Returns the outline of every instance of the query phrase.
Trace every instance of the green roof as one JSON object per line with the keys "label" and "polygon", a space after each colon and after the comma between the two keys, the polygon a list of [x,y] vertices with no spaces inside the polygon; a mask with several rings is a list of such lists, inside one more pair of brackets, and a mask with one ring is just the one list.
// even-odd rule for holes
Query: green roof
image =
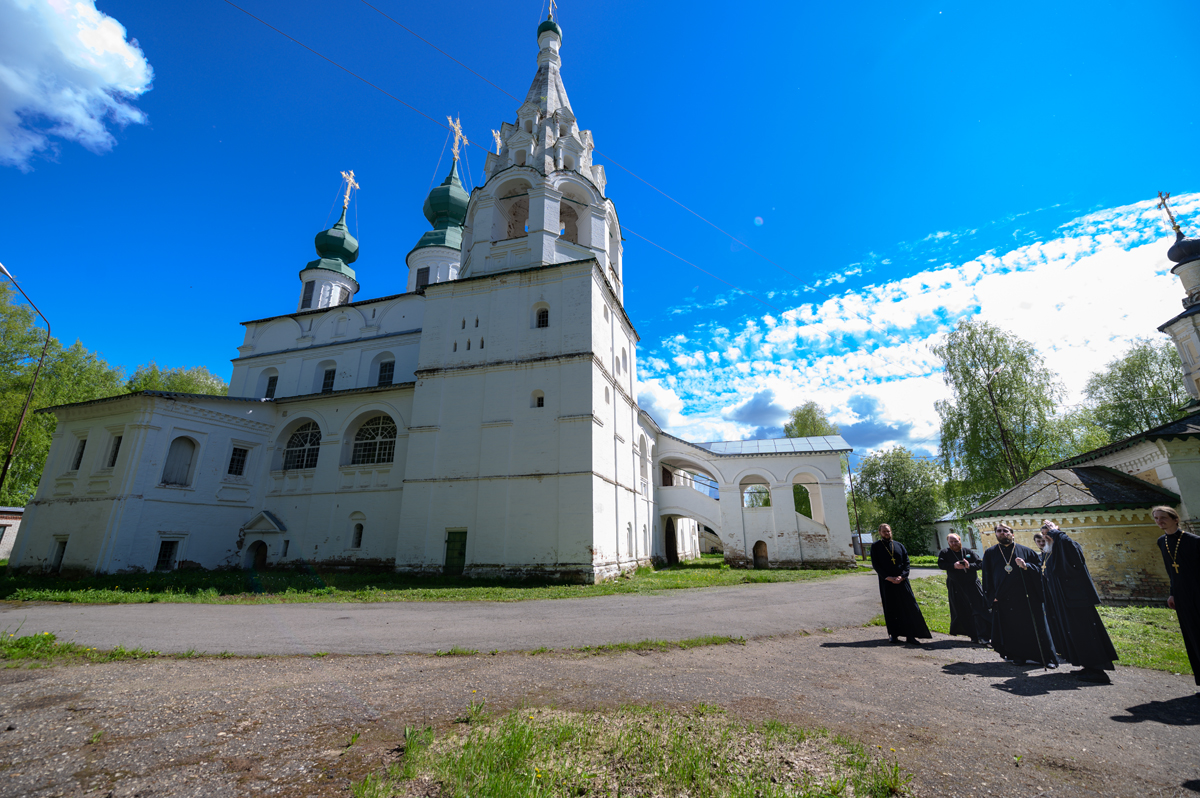
{"label": "green roof", "polygon": [[345,220],[347,210],[345,206],[338,221],[331,229],[317,233],[314,242],[319,258],[306,264],[305,269],[319,268],[341,273],[351,279],[355,279],[355,271],[348,266],[358,258],[359,243],[348,231]]}
{"label": "green roof", "polygon": [[437,246],[460,250],[462,243],[462,227],[465,220],[469,199],[459,177],[456,157],[452,164],[450,172],[444,182],[433,189],[426,199],[423,208],[424,214],[434,229],[423,234],[414,249]]}
{"label": "green roof", "polygon": [[540,24],[537,30],[537,36],[539,39],[543,32],[552,31],[556,33],[561,41],[562,33],[560,26],[551,18],[549,17]]}

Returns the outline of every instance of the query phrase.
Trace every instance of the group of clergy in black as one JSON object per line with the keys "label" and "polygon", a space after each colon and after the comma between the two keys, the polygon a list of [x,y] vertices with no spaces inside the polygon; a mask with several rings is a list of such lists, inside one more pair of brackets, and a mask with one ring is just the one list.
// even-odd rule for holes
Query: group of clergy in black
{"label": "group of clergy in black", "polygon": [[[951,534],[938,557],[938,567],[946,572],[952,635],[966,635],[973,643],[988,645],[1008,661],[1017,664],[1035,663],[1054,669],[1062,660],[1080,668],[1071,674],[1084,681],[1106,683],[1118,657],[1096,608],[1100,601],[1080,546],[1052,522],[1046,520],[1034,540],[1040,551],[1015,543],[1011,527],[1001,523],[993,527],[999,544],[986,550],[982,559],[962,546],[959,536]],[[1158,541],[1170,582],[1169,608],[1176,609],[1190,662],[1200,686],[1200,537],[1179,530],[1179,516],[1171,507],[1155,507],[1151,515],[1165,534]],[[904,545],[893,539],[890,525],[883,524],[871,549],[872,567],[878,574],[881,599],[890,642],[920,645],[918,640],[932,638],[909,583],[909,557]],[[982,570],[982,585],[976,576]]]}

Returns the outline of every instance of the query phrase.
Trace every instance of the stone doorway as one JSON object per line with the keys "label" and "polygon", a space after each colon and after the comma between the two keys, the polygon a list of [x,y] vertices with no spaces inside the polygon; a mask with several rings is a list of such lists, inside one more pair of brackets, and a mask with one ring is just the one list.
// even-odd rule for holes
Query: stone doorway
{"label": "stone doorway", "polygon": [[665,555],[668,565],[678,564],[679,560],[675,526],[673,519],[668,518],[666,523],[665,532]]}
{"label": "stone doorway", "polygon": [[753,547],[753,564],[755,569],[767,569],[769,565],[767,546],[765,542],[760,540],[755,543]]}
{"label": "stone doorway", "polygon": [[268,548],[264,541],[256,541],[251,544],[246,553],[245,565],[246,569],[259,570],[265,569],[267,564],[267,558]]}

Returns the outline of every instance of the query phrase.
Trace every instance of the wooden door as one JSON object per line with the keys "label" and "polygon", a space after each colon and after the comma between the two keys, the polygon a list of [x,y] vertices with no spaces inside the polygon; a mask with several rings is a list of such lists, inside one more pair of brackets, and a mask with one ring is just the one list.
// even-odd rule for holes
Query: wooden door
{"label": "wooden door", "polygon": [[467,530],[447,530],[445,565],[444,574],[457,576],[463,573],[465,566],[465,562]]}

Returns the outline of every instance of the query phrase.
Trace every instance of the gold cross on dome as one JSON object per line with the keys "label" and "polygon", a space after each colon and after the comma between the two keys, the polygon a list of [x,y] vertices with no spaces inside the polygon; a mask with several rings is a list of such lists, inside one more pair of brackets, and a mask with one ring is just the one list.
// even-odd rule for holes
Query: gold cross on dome
{"label": "gold cross on dome", "polygon": [[493,137],[496,149],[496,153],[499,154],[502,148],[502,139],[500,131],[493,129],[491,132]]}
{"label": "gold cross on dome", "polygon": [[552,19],[555,17],[557,4],[555,0],[549,0],[549,13],[548,18]]}
{"label": "gold cross on dome", "polygon": [[354,178],[354,170],[348,172],[342,170],[341,174],[346,184],[343,206],[344,209],[348,207],[351,190],[361,188]]}
{"label": "gold cross on dome", "polygon": [[460,118],[454,118],[447,116],[448,127],[454,132],[454,142],[452,148],[453,157],[456,161],[459,155],[460,147],[460,142],[466,145],[470,143],[463,134],[460,122]]}
{"label": "gold cross on dome", "polygon": [[1167,202],[1170,196],[1170,192],[1164,193],[1160,191],[1158,194],[1160,200],[1157,207],[1165,212],[1172,228],[1176,233],[1180,233],[1180,227],[1177,223],[1175,218]]}

